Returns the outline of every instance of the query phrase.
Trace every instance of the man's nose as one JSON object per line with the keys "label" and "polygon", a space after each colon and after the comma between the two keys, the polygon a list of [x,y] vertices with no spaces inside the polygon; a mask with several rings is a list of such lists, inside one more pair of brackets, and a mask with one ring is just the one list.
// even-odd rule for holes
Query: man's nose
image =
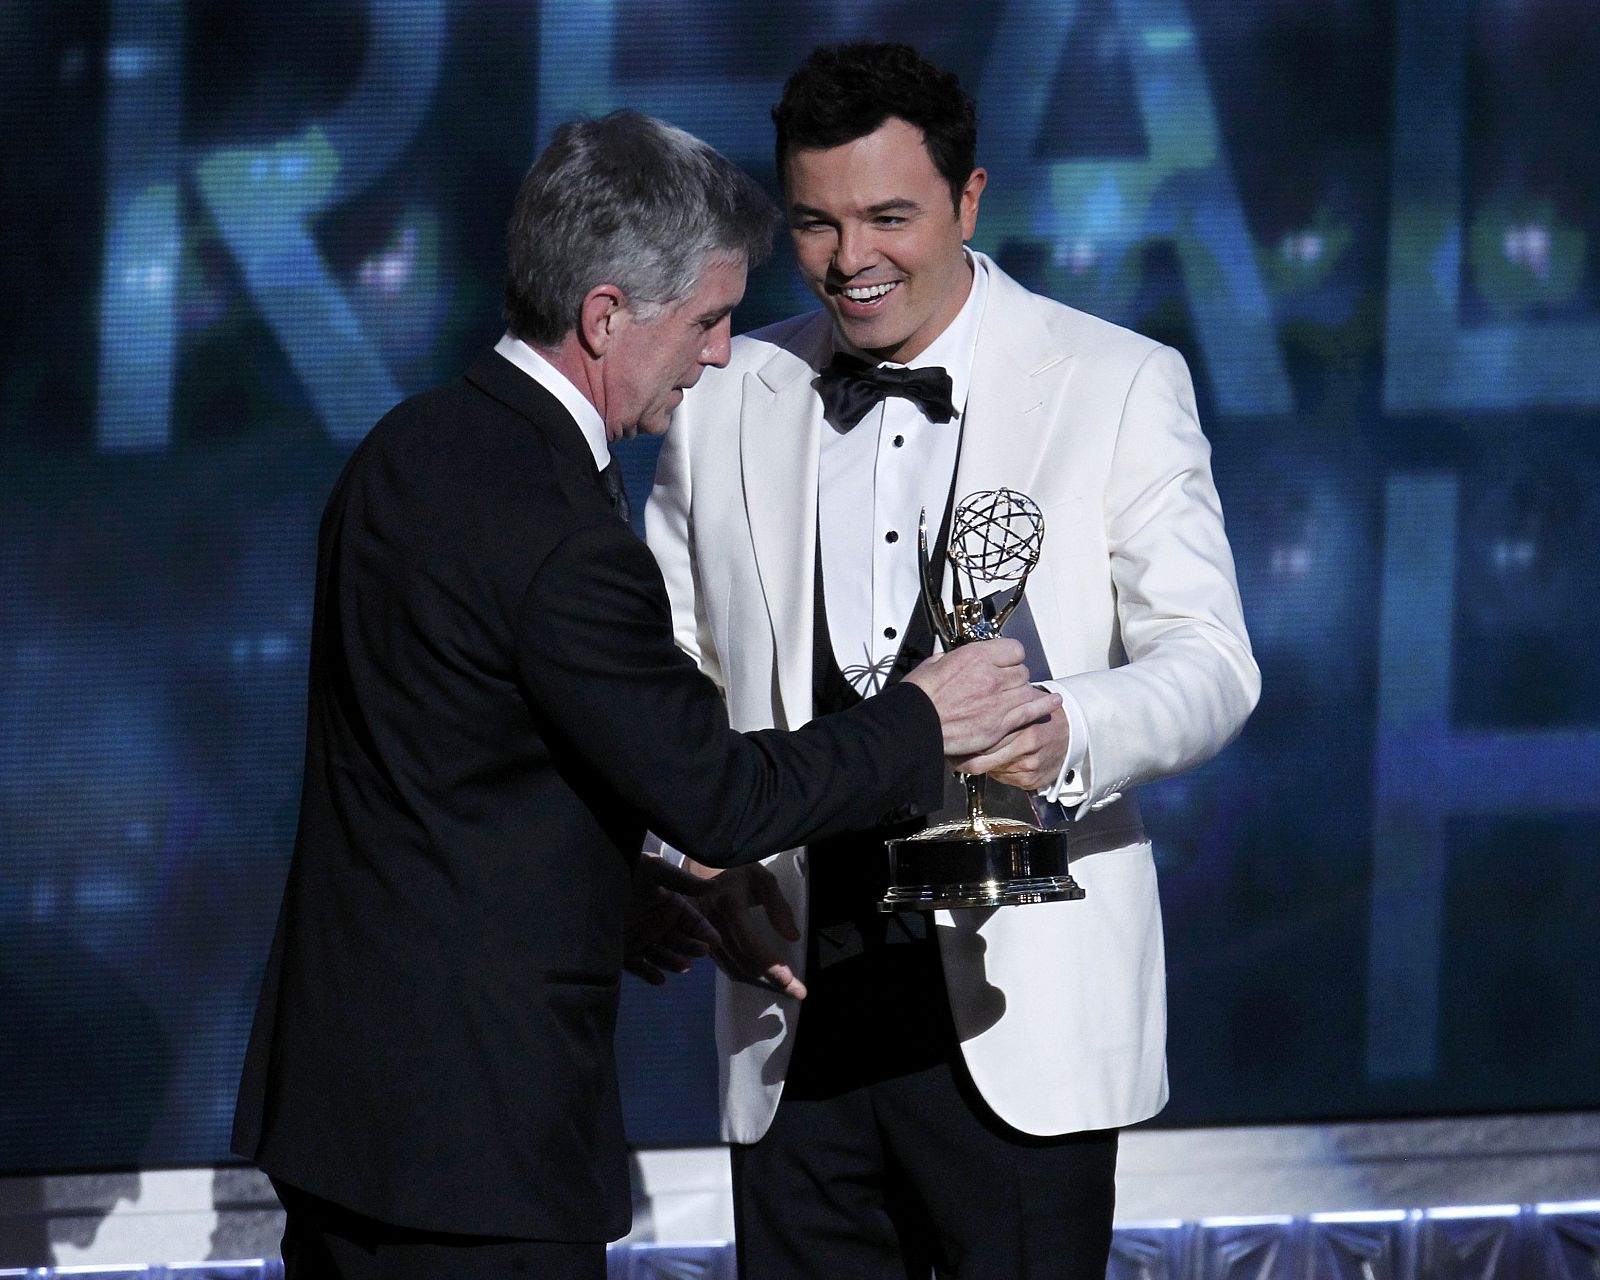
{"label": "man's nose", "polygon": [[731,356],[731,317],[724,317],[714,327],[708,336],[708,340],[701,353],[700,362],[705,365],[722,369],[727,365]]}
{"label": "man's nose", "polygon": [[846,278],[852,277],[871,265],[875,260],[875,252],[870,234],[864,229],[847,225],[841,228],[833,257],[834,270]]}

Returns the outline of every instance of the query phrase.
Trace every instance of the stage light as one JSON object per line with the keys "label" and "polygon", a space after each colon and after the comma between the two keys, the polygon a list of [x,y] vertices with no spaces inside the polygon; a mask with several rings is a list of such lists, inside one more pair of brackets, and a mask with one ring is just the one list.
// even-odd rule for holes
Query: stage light
{"label": "stage light", "polygon": [[1310,571],[1312,563],[1312,556],[1310,548],[1302,543],[1272,546],[1269,560],[1271,572],[1275,577],[1286,578],[1298,578],[1306,576]]}
{"label": "stage light", "polygon": [[1535,1206],[1535,1212],[1542,1215],[1557,1214],[1570,1215],[1589,1214],[1600,1214],[1600,1199],[1568,1202],[1548,1202],[1540,1203]]}
{"label": "stage light", "polygon": [[1313,1223],[1348,1224],[1395,1222],[1405,1221],[1414,1211],[1395,1209],[1391,1210],[1361,1210],[1320,1212],[1309,1215],[1309,1221]]}
{"label": "stage light", "polygon": [[1511,1217],[1517,1216],[1521,1211],[1521,1205],[1505,1205],[1455,1206],[1441,1207],[1425,1210],[1422,1216],[1434,1220],[1461,1220],[1465,1219]]}
{"label": "stage light", "polygon": [[1326,246],[1324,238],[1320,233],[1307,231],[1286,234],[1281,240],[1279,246],[1279,254],[1285,261],[1301,264],[1311,264],[1319,261],[1322,257]]}
{"label": "stage light", "polygon": [[1071,241],[1057,242],[1052,251],[1052,261],[1057,268],[1065,270],[1075,276],[1082,276],[1096,267],[1099,261],[1099,252],[1094,242],[1086,238],[1078,238]]}
{"label": "stage light", "polygon": [[1524,267],[1541,280],[1549,279],[1551,264],[1552,237],[1548,227],[1537,223],[1507,226],[1502,241],[1504,255],[1507,261]]}
{"label": "stage light", "polygon": [[393,246],[377,253],[363,262],[359,272],[359,280],[363,286],[384,294],[398,293],[410,282],[415,264],[417,245],[417,234],[414,228],[406,227],[399,233]]}
{"label": "stage light", "polygon": [[1537,543],[1532,537],[1503,537],[1495,540],[1491,553],[1494,568],[1501,575],[1524,572],[1532,568],[1537,560]]}
{"label": "stage light", "polygon": [[281,633],[274,632],[264,634],[258,638],[256,647],[258,656],[264,663],[275,664],[284,660],[291,654],[291,644],[289,638]]}

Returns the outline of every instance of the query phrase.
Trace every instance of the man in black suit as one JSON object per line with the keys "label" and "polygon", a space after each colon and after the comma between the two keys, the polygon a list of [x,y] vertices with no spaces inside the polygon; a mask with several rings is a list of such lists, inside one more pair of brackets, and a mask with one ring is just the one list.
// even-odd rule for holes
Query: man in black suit
{"label": "man in black suit", "polygon": [[[400,404],[357,447],[332,493],[321,525],[302,814],[288,885],[241,1086],[233,1147],[271,1173],[289,1212],[283,1248],[289,1277],[603,1276],[604,1242],[629,1228],[627,1173],[612,1046],[627,905],[646,826],[702,861],[719,866],[940,803],[946,757],[974,770],[1003,763],[1014,733],[1056,705],[1027,683],[1019,644],[974,645],[918,668],[901,687],[791,733],[733,734],[716,688],[673,646],[668,601],[653,558],[617,516],[606,472],[608,439],[663,430],[684,389],[729,356],[729,316],[774,226],[769,202],[737,168],[687,134],[630,112],[563,127],[524,181],[509,231],[508,335],[461,380]],[[669,935],[654,954],[670,963],[683,944]]]}

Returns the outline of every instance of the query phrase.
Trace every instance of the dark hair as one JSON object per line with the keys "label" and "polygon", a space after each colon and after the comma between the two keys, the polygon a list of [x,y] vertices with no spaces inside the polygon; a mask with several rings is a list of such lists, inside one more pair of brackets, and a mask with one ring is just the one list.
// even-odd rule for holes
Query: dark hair
{"label": "dark hair", "polygon": [[767,257],[778,216],[770,200],[747,174],[704,142],[671,125],[633,111],[619,111],[598,119],[563,123],[522,182],[507,231],[508,272],[503,310],[511,333],[533,345],[553,346],[578,325],[583,298],[598,284],[614,284],[628,297],[630,309],[644,317],[688,296],[710,259],[740,256],[752,267]]}
{"label": "dark hair", "polygon": [[900,43],[862,41],[820,47],[790,76],[772,116],[776,126],[775,159],[779,180],[783,182],[786,157],[792,150],[833,148],[869,135],[893,116],[921,129],[934,166],[950,187],[953,201],[959,209],[960,195],[976,164],[977,119],[975,105],[954,74],[937,67],[912,48]]}

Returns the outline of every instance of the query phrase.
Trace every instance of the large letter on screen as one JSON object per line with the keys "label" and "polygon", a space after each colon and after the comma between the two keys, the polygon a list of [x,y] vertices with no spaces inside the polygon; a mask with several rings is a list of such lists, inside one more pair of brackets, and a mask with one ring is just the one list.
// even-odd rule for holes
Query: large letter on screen
{"label": "large letter on screen", "polygon": [[102,308],[99,441],[107,449],[161,449],[169,442],[172,374],[176,356],[173,293],[181,242],[180,178],[191,180],[237,263],[249,293],[290,362],[323,426],[339,443],[352,444],[400,398],[400,390],[313,238],[312,220],[358,194],[399,159],[427,111],[438,75],[445,15],[441,0],[370,0],[369,39],[360,79],[334,114],[292,137],[261,145],[225,146],[197,156],[180,156],[180,5],[122,2],[116,8],[112,83],[108,156],[109,230]]}
{"label": "large letter on screen", "polygon": [[[985,198],[987,210],[1055,245],[1090,244],[1101,258],[1120,258],[1138,245],[1163,239],[1173,244],[1182,267],[1197,336],[1221,413],[1232,415],[1274,415],[1292,412],[1292,394],[1240,200],[1230,177],[1193,25],[1180,0],[1116,0],[1115,12],[1126,43],[1150,154],[1142,159],[1033,160],[1038,140],[1053,127],[1045,112],[1052,84],[1080,7],[1074,0],[1035,0],[1005,6],[984,79],[981,104],[993,181]],[[1093,308],[1116,320],[1114,299]]]}

